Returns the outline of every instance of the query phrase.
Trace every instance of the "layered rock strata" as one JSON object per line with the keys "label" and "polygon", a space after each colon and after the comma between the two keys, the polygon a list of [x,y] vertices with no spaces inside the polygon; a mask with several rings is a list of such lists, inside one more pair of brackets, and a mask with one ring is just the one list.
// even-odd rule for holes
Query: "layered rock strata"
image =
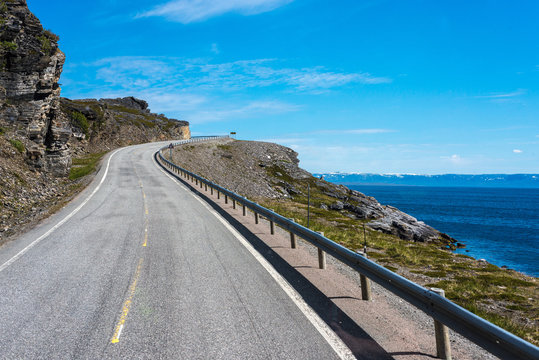
{"label": "layered rock strata", "polygon": [[0,121],[8,126],[16,128],[17,135],[23,139],[27,149],[26,156],[27,162],[36,169],[46,171],[58,176],[65,176],[69,171],[71,160],[67,143],[71,135],[69,120],[60,110],[59,98],[60,94],[59,80],[66,57],[57,46],[58,37],[48,30],[44,30],[39,20],[29,10],[25,0],[0,0]]}

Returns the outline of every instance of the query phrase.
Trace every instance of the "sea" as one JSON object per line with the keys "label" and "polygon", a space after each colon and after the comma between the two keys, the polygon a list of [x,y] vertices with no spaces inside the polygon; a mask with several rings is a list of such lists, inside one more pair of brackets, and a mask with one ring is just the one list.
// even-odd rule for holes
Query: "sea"
{"label": "sea", "polygon": [[381,204],[393,206],[409,214],[442,232],[446,233],[467,246],[455,251],[479,259],[484,259],[493,264],[507,267],[532,276],[539,277],[539,189],[532,188],[441,187],[390,185],[346,185],[350,188],[376,198]]}

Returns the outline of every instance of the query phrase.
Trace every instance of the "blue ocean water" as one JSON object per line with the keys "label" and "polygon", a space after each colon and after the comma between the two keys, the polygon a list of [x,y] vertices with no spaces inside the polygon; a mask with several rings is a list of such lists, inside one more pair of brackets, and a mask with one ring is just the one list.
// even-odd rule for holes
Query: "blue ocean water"
{"label": "blue ocean water", "polygon": [[374,197],[382,204],[391,205],[430,225],[440,231],[448,234],[466,245],[466,249],[459,249],[455,252],[466,254],[478,259],[482,258],[499,266],[505,265],[512,269],[534,276],[539,277],[539,189],[499,188],[481,188],[406,186],[378,185],[349,185],[348,187]]}

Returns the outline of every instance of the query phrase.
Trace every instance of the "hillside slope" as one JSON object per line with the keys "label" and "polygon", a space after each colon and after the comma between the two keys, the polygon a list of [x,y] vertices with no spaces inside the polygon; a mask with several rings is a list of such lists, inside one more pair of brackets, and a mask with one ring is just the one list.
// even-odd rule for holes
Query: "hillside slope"
{"label": "hillside slope", "polygon": [[[481,260],[477,260],[465,255],[453,254],[449,249],[459,245],[456,241],[393,207],[381,205],[375,199],[341,185],[332,184],[313,176],[298,166],[297,152],[276,144],[246,141],[221,140],[207,143],[196,143],[176,147],[172,157],[175,163],[237,193],[247,197],[276,212],[316,231],[323,231],[327,237],[355,251],[366,249],[370,258],[403,276],[422,285],[443,288],[448,298],[478,315],[535,344],[539,344],[538,318],[539,300],[537,279],[509,269],[500,268]],[[310,217],[307,221],[307,189],[310,188]]]}
{"label": "hillside slope", "polygon": [[66,57],[58,47],[58,36],[43,28],[39,20],[29,10],[25,0],[0,0],[0,244],[48,215],[64,203],[90,180],[84,177],[93,172],[106,152],[122,146],[160,140],[190,138],[189,123],[170,119],[163,115],[151,113],[146,102],[135,98],[70,100],[60,98],[61,89],[58,83]]}
{"label": "hillside slope", "polygon": [[299,162],[296,151],[273,143],[245,141],[237,141],[229,139],[216,143],[184,146],[178,147],[175,153],[179,162],[187,168],[244,196],[255,199],[294,199],[306,197],[308,185],[313,195],[313,202],[318,207],[343,212],[353,219],[368,220],[367,225],[372,229],[397,236],[402,239],[423,242],[436,242],[451,248],[457,246],[455,240],[393,207],[381,205],[373,198],[356,191],[316,178],[298,166]]}

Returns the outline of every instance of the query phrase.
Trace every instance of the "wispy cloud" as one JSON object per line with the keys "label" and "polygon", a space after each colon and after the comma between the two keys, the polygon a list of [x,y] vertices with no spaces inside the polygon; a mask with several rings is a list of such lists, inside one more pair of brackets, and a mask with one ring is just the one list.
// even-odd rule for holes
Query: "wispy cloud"
{"label": "wispy cloud", "polygon": [[231,119],[246,118],[253,117],[260,114],[278,114],[297,111],[301,108],[300,106],[279,101],[253,101],[246,104],[242,105],[216,107],[209,104],[205,105],[203,109],[199,109],[190,114],[191,123],[201,124],[202,123],[222,121]]}
{"label": "wispy cloud", "polygon": [[514,148],[513,153],[519,154],[524,152],[523,151],[519,149],[515,149]]}
{"label": "wispy cloud", "polygon": [[457,154],[454,154],[450,156],[441,156],[441,160],[442,159],[451,163],[455,165],[458,165],[462,163],[463,161],[463,160],[461,156]]}
{"label": "wispy cloud", "polygon": [[[285,62],[273,59],[260,59],[218,63],[211,63],[206,59],[148,56],[121,56],[101,59],[92,63],[72,65],[70,72],[79,71],[81,67],[95,75],[101,85],[84,88],[78,87],[78,97],[118,97],[130,95],[140,97],[148,101],[154,111],[165,112],[170,116],[177,117],[197,123],[231,119],[254,118],[264,115],[278,114],[299,111],[302,107],[289,101],[290,93],[309,94],[318,94],[354,84],[376,84],[392,81],[385,78],[372,76],[367,73],[340,72],[329,70],[323,67],[299,68],[284,66]],[[342,132],[361,134],[384,132],[389,131],[382,129],[353,129]],[[256,93],[252,88],[267,88],[268,91]],[[216,43],[213,50],[218,51]]]}
{"label": "wispy cloud", "polygon": [[387,129],[367,128],[365,129],[357,129],[335,130],[330,129],[322,130],[318,130],[314,132],[311,133],[313,134],[356,134],[360,135],[367,134],[373,134],[390,133],[395,132],[395,130]]}
{"label": "wispy cloud", "polygon": [[374,76],[368,73],[339,72],[331,71],[322,66],[298,69],[294,68],[279,66],[282,62],[272,59],[241,60],[232,62],[211,64],[201,59],[188,59],[157,57],[125,57],[105,58],[91,65],[98,67],[97,74],[98,78],[114,85],[123,85],[124,87],[161,85],[165,83],[172,83],[184,87],[195,87],[201,89],[219,89],[229,91],[258,87],[281,86],[297,92],[321,93],[336,88],[357,83],[370,85],[388,83],[392,82],[391,78]]}
{"label": "wispy cloud", "polygon": [[527,90],[525,89],[516,89],[518,90],[512,92],[506,93],[502,93],[487,95],[475,96],[475,98],[494,99],[504,99],[517,97],[526,94]]}
{"label": "wispy cloud", "polygon": [[298,143],[302,143],[311,141],[311,139],[302,138],[284,137],[279,137],[275,138],[265,138],[257,139],[257,141],[268,142],[277,143],[283,145],[289,145]]}
{"label": "wispy cloud", "polygon": [[215,54],[217,55],[220,54],[220,50],[217,44],[215,43],[214,42],[211,46],[211,47],[210,51]]}
{"label": "wispy cloud", "polygon": [[163,4],[159,5],[148,11],[141,13],[136,16],[138,18],[158,16],[163,17],[171,21],[178,22],[185,24],[202,21],[228,13],[237,13],[245,16],[258,14],[270,11],[292,2],[294,0],[173,0]]}

